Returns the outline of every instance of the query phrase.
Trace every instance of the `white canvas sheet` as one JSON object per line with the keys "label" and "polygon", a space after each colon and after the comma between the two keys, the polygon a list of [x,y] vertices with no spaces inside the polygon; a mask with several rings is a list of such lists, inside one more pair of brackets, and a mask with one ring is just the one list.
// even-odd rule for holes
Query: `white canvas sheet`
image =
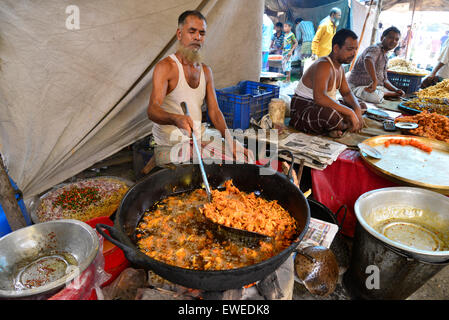
{"label": "white canvas sheet", "polygon": [[[146,111],[151,90],[152,70],[141,77],[144,72],[159,56],[164,57],[176,51],[174,43],[164,51],[175,34],[178,16],[182,11],[201,7],[208,21],[207,37],[203,54],[206,62],[213,69],[216,88],[231,86],[242,80],[257,81],[260,73],[260,61],[263,0],[244,1],[238,0],[73,0],[69,1],[53,0],[1,0],[0,5],[0,150],[10,175],[27,198],[40,193],[76,174],[150,133],[152,124],[147,118]],[[79,9],[80,30],[67,30],[66,22],[72,12],[66,13],[66,7],[76,5]]]}

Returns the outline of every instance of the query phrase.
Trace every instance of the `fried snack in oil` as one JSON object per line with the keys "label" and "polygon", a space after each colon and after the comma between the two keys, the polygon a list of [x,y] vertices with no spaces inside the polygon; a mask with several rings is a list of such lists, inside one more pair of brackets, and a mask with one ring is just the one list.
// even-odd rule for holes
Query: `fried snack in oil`
{"label": "fried snack in oil", "polygon": [[280,232],[289,238],[296,233],[295,222],[288,212],[284,209],[275,201],[268,202],[252,193],[248,195],[240,191],[233,185],[231,179],[225,182],[226,191],[222,192],[215,190],[212,191],[212,202],[205,205],[202,211],[208,218],[215,222],[226,226],[258,233],[272,237],[276,237]]}
{"label": "fried snack in oil", "polygon": [[[225,240],[215,236],[209,222],[198,207],[207,203],[207,196],[205,191],[200,188],[191,192],[169,197],[161,201],[154,207],[146,212],[136,230],[137,245],[140,250],[150,257],[165,263],[188,269],[201,270],[224,270],[243,267],[258,263],[276,255],[293,243],[296,232],[296,221],[290,217],[289,224],[283,224],[277,227],[277,233],[271,242],[260,241],[260,246],[256,248],[250,248],[241,243]],[[264,209],[270,211],[274,219],[264,216],[251,222],[256,225],[272,225],[279,221],[277,203],[264,200],[259,198],[261,202],[266,202]],[[239,191],[229,181],[226,191],[213,190],[213,196],[219,200],[214,206],[221,205],[221,199],[229,195],[233,198],[238,193],[242,198],[247,197],[253,201],[254,194],[246,194]],[[236,199],[228,203],[235,203]]]}

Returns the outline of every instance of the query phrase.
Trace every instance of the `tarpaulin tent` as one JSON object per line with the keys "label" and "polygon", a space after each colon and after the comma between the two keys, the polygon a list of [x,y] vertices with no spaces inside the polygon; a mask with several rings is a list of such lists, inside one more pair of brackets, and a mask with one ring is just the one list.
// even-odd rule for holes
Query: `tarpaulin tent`
{"label": "tarpaulin tent", "polygon": [[[23,192],[26,198],[38,194],[76,174],[150,133],[152,125],[146,114],[151,88],[152,72],[155,62],[175,51],[174,38],[179,14],[185,10],[200,8],[208,20],[207,38],[203,54],[206,62],[212,67],[216,87],[220,88],[232,85],[241,80],[258,80],[260,73],[261,35],[264,4],[263,0],[251,0],[251,6],[244,0],[126,0],[45,0],[39,1],[17,0],[1,0],[0,5],[0,151],[4,158],[9,174]],[[79,13],[79,28],[67,28],[67,20],[75,19],[74,11]]]}
{"label": "tarpaulin tent", "polygon": [[[351,8],[353,21],[353,25],[352,29],[359,37],[359,45],[358,54],[361,54],[364,50],[366,48],[371,45],[372,35],[375,30],[374,30],[377,12],[377,6],[373,5],[370,7],[356,0],[351,0]],[[376,43],[380,38],[380,35],[378,35],[374,42]],[[363,31],[363,26],[365,23],[365,30]],[[362,38],[362,31],[364,36]]]}
{"label": "tarpaulin tent", "polygon": [[399,4],[409,4],[409,10],[413,10],[412,9],[414,5],[416,11],[449,11],[449,0],[383,0],[382,10],[388,10]]}
{"label": "tarpaulin tent", "polygon": [[304,20],[313,21],[316,30],[322,19],[329,15],[330,10],[334,7],[339,8],[342,12],[341,20],[338,29],[345,28],[351,28],[351,15],[350,8],[348,5],[348,0],[337,0],[339,1],[331,0],[266,0],[265,5],[268,12],[287,12],[287,18],[293,22],[297,18],[303,18]]}

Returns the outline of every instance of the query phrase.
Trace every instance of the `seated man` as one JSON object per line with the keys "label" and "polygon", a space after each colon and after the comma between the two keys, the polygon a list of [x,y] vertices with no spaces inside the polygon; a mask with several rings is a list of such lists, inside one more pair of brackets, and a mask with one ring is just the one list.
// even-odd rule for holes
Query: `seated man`
{"label": "seated man", "polygon": [[[358,47],[357,36],[352,30],[342,29],[336,33],[332,40],[332,51],[328,56],[320,58],[316,61],[306,70],[297,87],[291,102],[291,118],[290,125],[299,130],[307,133],[324,134],[328,134],[332,137],[340,137],[346,129],[352,132],[357,132],[361,130],[363,126],[362,114],[367,107],[363,104],[361,106],[352,93],[347,83],[342,65],[350,63],[354,58]],[[336,95],[338,90],[343,98],[342,102],[338,101]]]}
{"label": "seated man", "polygon": [[381,103],[384,97],[398,97],[404,95],[404,91],[393,86],[388,79],[387,74],[387,66],[388,60],[387,53],[397,47],[400,37],[400,31],[395,27],[389,27],[382,34],[380,43],[368,47],[364,51],[358,58],[350,75],[348,78],[348,82],[356,97],[371,103]]}
{"label": "seated man", "polygon": [[[178,45],[177,51],[156,64],[153,75],[153,86],[147,111],[148,118],[153,121],[153,136],[156,143],[154,161],[154,166],[160,166],[172,163],[180,163],[189,161],[193,154],[193,149],[188,147],[191,143],[192,130],[199,141],[202,136],[202,104],[206,101],[208,114],[214,126],[220,133],[222,137],[226,137],[227,147],[232,148],[231,159],[236,157],[237,144],[244,154],[248,157],[248,150],[243,148],[238,142],[232,139],[222,113],[219,108],[216,96],[211,68],[201,62],[200,50],[204,43],[206,32],[206,18],[198,11],[186,11],[179,16],[177,33]],[[185,101],[190,115],[185,115],[180,103]],[[253,158],[250,150],[249,157]]]}
{"label": "seated man", "polygon": [[433,69],[430,75],[424,79],[423,83],[421,84],[421,88],[426,88],[435,85],[439,82],[443,81],[445,79],[449,78],[449,40],[446,40],[443,44],[437,61],[437,65]]}

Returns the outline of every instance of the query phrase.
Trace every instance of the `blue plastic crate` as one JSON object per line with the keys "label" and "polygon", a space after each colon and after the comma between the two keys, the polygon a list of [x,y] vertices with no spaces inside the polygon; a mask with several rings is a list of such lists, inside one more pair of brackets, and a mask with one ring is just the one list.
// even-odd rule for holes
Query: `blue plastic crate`
{"label": "blue plastic crate", "polygon": [[423,76],[408,75],[400,74],[388,71],[387,74],[388,80],[396,87],[403,90],[406,94],[417,92],[419,90]]}
{"label": "blue plastic crate", "polygon": [[[23,200],[21,191],[18,188],[12,179],[9,177],[12,186],[15,192],[15,196],[18,202],[19,208],[20,208],[25,219],[27,225],[31,225],[31,221],[27,212],[27,210]],[[12,231],[6,218],[6,216],[0,203],[0,237],[4,236]]]}
{"label": "blue plastic crate", "polygon": [[217,90],[216,93],[219,107],[226,121],[228,128],[233,129],[247,129],[250,123],[250,119],[260,120],[264,115],[268,113],[268,106],[271,99],[279,97],[279,88],[278,86],[251,81],[240,81],[237,85]]}

